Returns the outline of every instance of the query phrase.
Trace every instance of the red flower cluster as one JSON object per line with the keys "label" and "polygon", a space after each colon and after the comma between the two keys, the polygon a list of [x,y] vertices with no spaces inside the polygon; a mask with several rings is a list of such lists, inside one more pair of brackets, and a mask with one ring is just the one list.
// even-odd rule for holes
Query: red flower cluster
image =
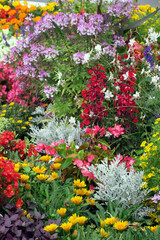
{"label": "red flower cluster", "polygon": [[[138,121],[138,116],[135,115],[135,113],[138,113],[137,106],[132,96],[132,95],[134,92],[134,87],[136,79],[135,76],[136,71],[135,71],[131,68],[129,69],[125,67],[124,67],[122,71],[119,73],[120,77],[119,81],[115,83],[115,86],[118,86],[119,88],[120,93],[116,94],[115,93],[116,97],[114,101],[114,106],[116,107],[117,111],[117,117],[124,118],[122,119],[127,120],[129,119],[135,123],[139,122]],[[129,126],[128,122],[127,124],[125,123],[126,126]]]}
{"label": "red flower cluster", "polygon": [[96,67],[93,69],[88,71],[91,76],[91,78],[88,85],[86,86],[88,87],[81,92],[83,97],[83,102],[81,106],[84,110],[82,114],[80,115],[83,120],[81,127],[86,126],[92,122],[94,124],[99,120],[101,120],[105,117],[103,116],[107,116],[107,112],[104,106],[103,107],[103,102],[105,99],[103,89],[105,89],[107,86],[105,82],[103,81],[106,79],[105,70],[101,65],[96,64]]}
{"label": "red flower cluster", "polygon": [[31,155],[37,156],[37,150],[36,150],[34,145],[31,145],[29,148],[28,153],[26,153],[26,146],[25,141],[20,139],[18,140],[15,139],[15,134],[12,132],[4,131],[4,132],[0,134],[0,143],[1,147],[0,156],[3,156],[8,157],[9,151],[12,152],[18,152],[19,157],[23,160],[28,156],[28,157],[33,156]]}
{"label": "red flower cluster", "polygon": [[18,180],[20,179],[20,175],[16,172],[14,170],[15,167],[14,164],[9,160],[4,159],[6,158],[0,157],[0,192],[2,195],[2,197],[7,197],[9,198],[18,193],[18,184],[19,186]]}

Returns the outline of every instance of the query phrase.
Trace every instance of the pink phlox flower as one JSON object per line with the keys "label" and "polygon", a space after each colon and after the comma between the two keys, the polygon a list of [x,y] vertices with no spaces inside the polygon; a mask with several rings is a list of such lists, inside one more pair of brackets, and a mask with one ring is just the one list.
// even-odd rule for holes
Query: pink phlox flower
{"label": "pink phlox flower", "polygon": [[108,128],[108,131],[115,136],[114,137],[114,138],[119,137],[119,136],[124,134],[125,133],[124,130],[125,132],[124,128],[120,127],[122,126],[120,125],[115,124],[113,128],[111,127]]}

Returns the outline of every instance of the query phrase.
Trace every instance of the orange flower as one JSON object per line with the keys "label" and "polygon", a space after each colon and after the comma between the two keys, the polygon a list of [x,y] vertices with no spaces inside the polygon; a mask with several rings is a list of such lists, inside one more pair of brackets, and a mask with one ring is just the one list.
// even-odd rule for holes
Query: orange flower
{"label": "orange flower", "polygon": [[73,203],[77,205],[81,203],[83,198],[79,196],[74,196],[76,197],[72,197],[71,200]]}
{"label": "orange flower", "polygon": [[27,15],[26,13],[20,13],[19,16],[20,21],[23,21],[24,19]]}
{"label": "orange flower", "polygon": [[59,208],[61,209],[57,209],[57,212],[62,216],[64,216],[67,210],[66,208]]}
{"label": "orange flower", "polygon": [[9,16],[15,15],[16,13],[16,11],[14,10],[10,10],[8,13]]}
{"label": "orange flower", "polygon": [[13,24],[19,24],[19,20],[15,18],[13,20],[12,18],[10,22],[13,26]]}
{"label": "orange flower", "polygon": [[5,24],[6,23],[6,19],[2,19],[1,21],[0,19],[0,24]]}
{"label": "orange flower", "polygon": [[36,17],[32,19],[36,22],[40,21],[41,17],[39,16]]}
{"label": "orange flower", "polygon": [[10,27],[10,26],[6,24],[6,25],[1,26],[1,29],[9,29]]}

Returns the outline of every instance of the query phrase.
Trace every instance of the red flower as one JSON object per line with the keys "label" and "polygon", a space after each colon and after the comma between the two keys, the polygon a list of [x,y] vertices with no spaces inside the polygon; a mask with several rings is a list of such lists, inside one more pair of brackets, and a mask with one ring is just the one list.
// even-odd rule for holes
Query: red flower
{"label": "red flower", "polygon": [[17,200],[16,207],[20,209],[23,204],[23,200],[19,198],[17,198]]}

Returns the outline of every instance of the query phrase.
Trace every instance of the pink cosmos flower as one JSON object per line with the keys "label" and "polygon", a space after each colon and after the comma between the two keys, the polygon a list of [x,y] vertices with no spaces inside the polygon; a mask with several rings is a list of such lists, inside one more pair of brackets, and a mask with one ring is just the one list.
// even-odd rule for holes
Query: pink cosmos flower
{"label": "pink cosmos flower", "polygon": [[124,130],[125,132],[124,128],[120,127],[122,126],[120,125],[115,124],[113,128],[111,127],[108,128],[108,131],[115,136],[114,137],[114,138],[119,137],[119,136],[124,134],[125,133]]}

